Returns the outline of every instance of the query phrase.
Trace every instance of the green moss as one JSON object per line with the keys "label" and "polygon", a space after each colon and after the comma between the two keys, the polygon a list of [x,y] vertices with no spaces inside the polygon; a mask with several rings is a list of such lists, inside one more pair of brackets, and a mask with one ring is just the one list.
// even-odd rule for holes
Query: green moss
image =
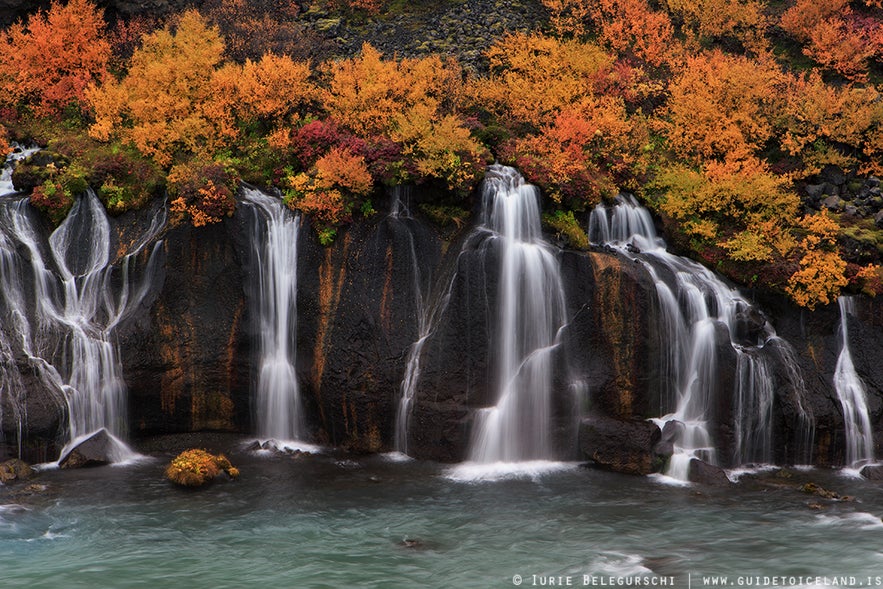
{"label": "green moss", "polygon": [[463,208],[455,206],[433,205],[426,203],[421,203],[418,208],[424,214],[434,223],[442,227],[456,226],[458,229],[467,223],[470,216],[470,212]]}
{"label": "green moss", "polygon": [[575,249],[584,250],[589,247],[589,241],[586,232],[577,221],[572,211],[563,211],[559,210],[552,213],[544,213],[542,219],[543,223],[546,228],[555,232],[559,238],[563,240],[568,247]]}

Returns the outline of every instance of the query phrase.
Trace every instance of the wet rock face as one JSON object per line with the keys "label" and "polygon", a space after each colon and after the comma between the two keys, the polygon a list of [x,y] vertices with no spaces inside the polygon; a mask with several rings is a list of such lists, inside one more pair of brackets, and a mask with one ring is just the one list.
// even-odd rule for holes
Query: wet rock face
{"label": "wet rock face", "polygon": [[227,431],[246,431],[250,428],[249,348],[244,326],[248,318],[244,290],[247,231],[244,216],[238,213],[236,217],[223,223],[199,228],[184,226],[170,229],[162,238],[163,265],[154,280],[152,293],[140,310],[121,327],[119,337],[124,372],[129,390],[129,404],[133,435],[144,435],[206,430]]}
{"label": "wet rock face", "polygon": [[327,248],[320,245],[310,227],[303,228],[299,253],[297,368],[308,419],[318,440],[357,451],[374,452],[391,447],[401,384],[410,347],[417,340],[420,307],[428,303],[429,287],[436,279],[436,265],[441,258],[439,238],[424,225],[403,218],[381,217],[349,227],[339,234],[333,245]]}

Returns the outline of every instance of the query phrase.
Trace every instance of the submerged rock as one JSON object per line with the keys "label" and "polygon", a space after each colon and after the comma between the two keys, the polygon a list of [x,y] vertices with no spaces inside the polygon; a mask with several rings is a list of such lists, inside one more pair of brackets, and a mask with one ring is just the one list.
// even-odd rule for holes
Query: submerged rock
{"label": "submerged rock", "polygon": [[841,496],[837,492],[826,489],[812,482],[808,482],[800,487],[799,489],[805,493],[810,494],[827,499],[841,499]]}
{"label": "submerged rock", "polygon": [[16,480],[22,480],[31,477],[35,471],[25,462],[19,459],[11,459],[0,464],[0,482],[7,483]]}
{"label": "submerged rock", "polygon": [[112,463],[117,444],[105,429],[101,429],[93,435],[79,443],[59,460],[59,468],[68,469],[106,465]]}
{"label": "submerged rock", "polygon": [[688,478],[690,482],[711,486],[717,486],[721,487],[728,486],[732,484],[730,480],[723,469],[695,458],[690,461],[688,473]]}
{"label": "submerged rock", "polygon": [[862,468],[860,472],[861,476],[868,480],[875,481],[883,481],[883,465],[875,464],[877,465],[868,465]]}
{"label": "submerged rock", "polygon": [[585,456],[603,468],[627,474],[646,475],[660,470],[666,459],[655,452],[661,439],[661,431],[654,423],[646,421],[626,420],[603,417],[592,417],[583,420],[580,426],[579,435],[580,449]]}

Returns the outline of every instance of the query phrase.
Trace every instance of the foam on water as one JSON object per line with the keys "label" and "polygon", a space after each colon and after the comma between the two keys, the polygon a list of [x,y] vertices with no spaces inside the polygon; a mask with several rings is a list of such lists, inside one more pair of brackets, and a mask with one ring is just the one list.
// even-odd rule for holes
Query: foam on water
{"label": "foam on water", "polygon": [[246,447],[251,446],[256,442],[262,447],[254,452],[257,454],[272,453],[275,451],[288,452],[323,453],[327,449],[319,445],[312,444],[297,440],[258,439],[245,442],[242,446]]}
{"label": "foam on water", "polygon": [[461,482],[487,482],[514,479],[524,479],[537,480],[548,475],[574,469],[579,467],[579,463],[573,462],[566,462],[535,460],[536,461],[513,462],[496,462],[490,463],[466,462],[453,466],[446,470],[445,477],[451,480]]}
{"label": "foam on water", "polygon": [[879,516],[866,512],[852,512],[854,513],[831,515],[818,515],[816,518],[817,525],[824,526],[845,526],[862,530],[878,530],[883,529],[883,521]]}

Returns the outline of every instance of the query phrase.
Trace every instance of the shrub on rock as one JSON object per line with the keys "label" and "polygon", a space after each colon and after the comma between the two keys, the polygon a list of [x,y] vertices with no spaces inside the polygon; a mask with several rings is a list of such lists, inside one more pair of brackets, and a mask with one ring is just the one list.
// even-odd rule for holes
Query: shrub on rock
{"label": "shrub on rock", "polygon": [[224,455],[214,455],[204,450],[192,449],[183,452],[173,459],[165,471],[166,478],[176,484],[189,487],[198,487],[210,482],[223,472],[233,479],[239,478],[239,470],[233,466]]}

